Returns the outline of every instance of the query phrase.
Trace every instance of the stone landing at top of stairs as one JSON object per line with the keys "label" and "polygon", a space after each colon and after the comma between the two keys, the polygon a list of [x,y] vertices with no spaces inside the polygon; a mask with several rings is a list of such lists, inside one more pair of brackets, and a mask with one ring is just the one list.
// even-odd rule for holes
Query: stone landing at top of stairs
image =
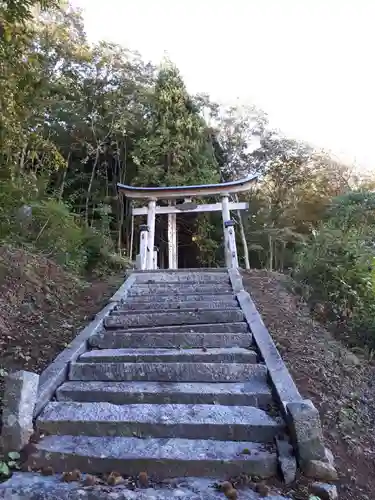
{"label": "stone landing at top of stairs", "polygon": [[[28,464],[34,471],[51,467],[56,474],[78,469],[83,473],[98,475],[116,471],[125,476],[135,476],[144,470],[152,480],[161,481],[172,478],[202,478],[182,481],[170,497],[162,488],[156,493],[139,492],[136,497],[130,491],[114,498],[149,498],[216,499],[224,496],[209,488],[208,477],[223,480],[242,474],[264,478],[275,476],[278,471],[278,462],[274,439],[285,434],[284,420],[276,409],[269,384],[268,369],[256,346],[226,270],[184,272],[134,272],[129,279],[132,283],[125,292],[118,291],[116,301],[101,325],[88,340],[86,350],[70,362],[66,380],[56,389],[55,396],[36,417],[36,427],[43,436],[28,459]],[[249,489],[239,497],[252,500],[259,497]],[[44,488],[33,475],[33,492]],[[87,498],[70,496],[61,490],[61,498]],[[30,499],[44,498],[30,495]]]}

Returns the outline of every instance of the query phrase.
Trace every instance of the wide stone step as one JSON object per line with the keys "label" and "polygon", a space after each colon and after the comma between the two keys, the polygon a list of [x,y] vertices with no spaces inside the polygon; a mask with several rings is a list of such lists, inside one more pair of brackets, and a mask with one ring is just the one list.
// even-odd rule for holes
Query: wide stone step
{"label": "wide stone step", "polygon": [[[229,323],[224,323],[220,324],[216,323],[196,324],[174,325],[155,326],[141,327],[127,328],[126,331],[129,332],[156,333],[175,333],[173,332],[180,333],[244,333],[249,332],[249,328],[247,322],[241,321],[243,322]],[[105,332],[104,328],[101,332]]]}
{"label": "wide stone step", "polygon": [[121,362],[107,363],[81,363],[77,362],[70,365],[69,380],[98,381],[130,381],[134,380],[141,381],[166,382],[239,382],[247,381],[251,378],[256,378],[261,380],[265,380],[267,376],[267,369],[265,365],[259,364],[227,363],[177,363],[173,362],[167,363],[142,363],[125,363]]}
{"label": "wide stone step", "polygon": [[[234,333],[216,331],[212,328],[213,332],[201,332],[195,331],[189,332],[184,326],[180,331],[176,327],[172,329],[156,329],[157,331],[125,331],[112,331],[100,332],[89,339],[89,343],[92,347],[105,348],[136,348],[140,346],[147,348],[172,348],[181,347],[200,348],[204,347],[209,348],[224,347],[222,348],[237,347],[242,347],[246,348],[252,345],[252,337],[251,333],[234,332]],[[216,325],[218,331],[221,325]]]}
{"label": "wide stone step", "polygon": [[189,294],[183,293],[174,298],[167,295],[155,295],[151,297],[147,296],[127,296],[125,303],[147,303],[151,300],[153,302],[158,302],[167,303],[173,300],[192,302],[198,301],[209,302],[213,300],[223,303],[227,302],[231,302],[236,299],[233,290],[231,293],[221,294],[215,294],[214,296],[211,294]]}
{"label": "wide stone step", "polygon": [[246,363],[257,363],[257,355],[255,351],[244,348],[235,348],[230,348],[170,349],[158,349],[152,348],[128,349],[124,348],[120,349],[105,349],[88,351],[80,356],[79,361],[82,363],[86,362],[90,363],[113,362],[158,362],[201,362],[218,363],[223,362]]}
{"label": "wide stone step", "polygon": [[134,301],[132,302],[126,302],[120,306],[117,307],[116,311],[120,312],[125,311],[132,311],[143,312],[147,309],[147,311],[160,310],[166,311],[171,310],[194,310],[198,309],[203,310],[215,309],[222,310],[239,308],[238,302],[234,299],[226,301],[203,301],[199,300],[193,301],[172,301],[170,300],[163,303],[157,302],[152,299],[152,300],[145,302]]}
{"label": "wide stone step", "polygon": [[[85,473],[99,474],[115,471],[125,475],[137,475],[142,471],[147,471],[150,478],[159,479],[190,476],[203,477],[229,477],[245,473],[250,476],[266,478],[275,475],[277,471],[277,462],[276,453],[267,449],[261,444],[250,442],[195,440],[174,438],[166,439],[123,437],[58,436],[46,436],[36,446],[36,451],[29,457],[28,464],[34,468],[42,468],[49,464],[56,472],[66,472],[77,469]],[[171,490],[169,498],[173,496]]]}
{"label": "wide stone step", "polygon": [[228,310],[224,311],[212,310],[189,311],[173,312],[156,312],[137,314],[124,314],[117,316],[115,311],[115,313],[107,317],[103,321],[105,328],[110,329],[130,327],[158,326],[196,324],[219,323],[227,323],[240,322],[244,320],[243,312],[240,310]]}
{"label": "wide stone step", "polygon": [[194,314],[210,312],[213,314],[222,316],[233,311],[241,312],[240,306],[238,304],[223,308],[217,307],[210,307],[210,303],[207,309],[202,307],[198,301],[193,307],[186,308],[185,306],[172,308],[166,307],[164,303],[162,307],[159,302],[154,304],[151,303],[143,304],[141,309],[130,309],[118,307],[114,308],[109,315],[109,317],[126,317],[130,315],[147,316],[151,314],[155,314],[159,317],[164,314],[170,316],[174,314],[177,317],[183,314]]}
{"label": "wide stone step", "polygon": [[[106,485],[97,485],[93,488],[89,487],[82,488],[80,484],[61,481],[61,476],[57,474],[53,476],[44,476],[39,473],[25,472],[14,472],[11,478],[0,484],[0,499],[5,500],[106,500],[110,498],[117,500],[170,500],[174,498],[180,500],[223,500],[223,493],[219,492],[215,487],[216,478],[202,477],[190,477],[176,478],[171,481],[167,478],[164,482],[158,484],[156,488],[136,488],[131,491],[125,487],[110,488]],[[240,500],[261,500],[261,496],[250,488],[242,489]],[[293,500],[289,497],[280,496],[276,493],[267,496],[267,500]],[[221,470],[219,464],[214,470]],[[174,481],[179,486],[173,487]],[[227,463],[232,467],[231,462]]]}
{"label": "wide stone step", "polygon": [[227,271],[211,272],[196,272],[192,271],[188,272],[167,272],[160,272],[152,274],[150,273],[136,273],[136,284],[148,284],[171,283],[206,283],[204,284],[213,283],[229,283],[229,276]]}
{"label": "wide stone step", "polygon": [[213,296],[217,294],[233,293],[233,290],[230,284],[214,284],[216,283],[208,284],[199,283],[195,284],[169,283],[165,284],[147,285],[133,285],[128,292],[128,296],[151,296],[159,294],[167,295],[171,296],[175,295],[194,294],[210,294]]}
{"label": "wide stone step", "polygon": [[48,404],[37,420],[37,426],[39,430],[50,435],[111,436],[127,437],[135,435],[140,438],[152,437],[157,438],[171,438],[176,437],[190,439],[209,439],[239,441],[249,441],[269,443],[273,441],[276,435],[284,429],[282,423],[273,418],[261,409],[245,406],[200,405],[199,404],[183,405],[168,404],[164,405],[134,404],[120,406],[107,403],[53,402]]}
{"label": "wide stone step", "polygon": [[92,382],[72,381],[64,383],[57,391],[56,396],[58,401],[101,402],[107,402],[120,405],[125,404],[137,404],[141,403],[154,404],[216,404],[230,406],[234,405],[245,406],[252,406],[267,409],[268,405],[272,403],[272,395],[267,382],[254,379],[243,383],[206,383],[144,382]]}

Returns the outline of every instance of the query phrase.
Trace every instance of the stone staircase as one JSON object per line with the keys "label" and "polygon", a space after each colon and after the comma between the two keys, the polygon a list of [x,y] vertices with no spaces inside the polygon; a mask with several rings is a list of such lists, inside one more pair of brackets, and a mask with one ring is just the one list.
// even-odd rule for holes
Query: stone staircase
{"label": "stone staircase", "polygon": [[[219,481],[237,477],[272,479],[281,470],[284,478],[293,481],[296,470],[296,454],[300,465],[312,464],[314,460],[325,460],[319,416],[311,402],[302,399],[249,295],[244,291],[240,274],[237,270],[134,271],[102,312],[41,375],[34,414],[36,428],[42,437],[32,448],[25,465],[31,470],[68,473],[76,469],[85,474],[106,475],[116,471],[124,477],[145,475],[160,489],[139,489],[135,496],[126,489],[115,496],[100,488],[94,493],[79,489],[73,494],[71,485],[37,475],[18,474],[0,488],[0,498],[39,500],[56,499],[166,499],[178,496],[181,500],[216,499],[224,496],[212,489],[213,478]],[[173,478],[185,478],[185,483],[174,493],[160,485]],[[260,497],[249,488],[240,498],[252,500]],[[269,499],[285,499],[277,495]]]}
{"label": "stone staircase", "polygon": [[89,339],[90,349],[69,366],[69,379],[56,391],[56,400],[48,404],[36,420],[37,429],[47,436],[39,442],[30,462],[34,469],[51,465],[55,473],[76,469],[89,473],[109,473],[114,470],[133,475],[143,471],[158,479],[185,476],[234,476],[243,473],[265,478],[277,474],[277,460],[273,439],[284,430],[283,419],[272,414],[272,396],[267,381],[267,368],[254,347],[244,315],[235,297],[227,271],[198,273],[157,273],[150,279],[150,274],[140,275],[127,294],[126,301],[117,305],[104,321],[104,328]]}

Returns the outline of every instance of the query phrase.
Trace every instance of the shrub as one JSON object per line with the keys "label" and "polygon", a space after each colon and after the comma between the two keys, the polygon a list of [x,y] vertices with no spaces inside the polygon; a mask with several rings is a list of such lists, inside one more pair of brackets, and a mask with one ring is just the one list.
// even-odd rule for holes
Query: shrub
{"label": "shrub", "polygon": [[[39,250],[60,264],[76,272],[91,271],[97,268],[102,272],[109,268],[114,269],[124,268],[127,264],[125,260],[115,256],[113,244],[110,237],[105,236],[103,231],[85,226],[80,216],[72,212],[68,204],[45,195],[40,199],[40,191],[33,182],[26,186],[24,182],[17,183],[8,179],[0,181],[0,239],[2,243],[16,244]],[[22,216],[22,207],[26,208]]]}
{"label": "shrub", "polygon": [[297,253],[294,276],[303,286],[305,298],[312,304],[323,303],[325,311],[332,320],[345,324],[350,334],[348,338],[349,343],[363,345],[375,348],[375,249],[371,242],[370,233],[363,228],[339,229],[336,224],[325,223]]}

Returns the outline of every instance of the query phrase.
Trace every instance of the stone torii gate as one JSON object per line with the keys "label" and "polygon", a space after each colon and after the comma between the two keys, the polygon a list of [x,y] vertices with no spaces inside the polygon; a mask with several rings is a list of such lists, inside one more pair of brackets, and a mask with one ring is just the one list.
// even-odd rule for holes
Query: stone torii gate
{"label": "stone torii gate", "polygon": [[[177,238],[176,215],[180,213],[197,213],[217,211],[222,211],[225,255],[226,268],[238,268],[238,261],[234,228],[234,223],[230,216],[230,210],[243,210],[248,208],[248,203],[241,202],[230,202],[228,196],[249,190],[252,184],[257,180],[257,175],[240,180],[218,184],[214,184],[190,186],[158,187],[136,187],[117,183],[118,193],[130,199],[142,199],[148,201],[148,206],[133,209],[132,216],[147,215],[147,224],[140,227],[140,251],[136,267],[142,270],[157,269],[157,258],[154,250],[155,236],[155,215],[168,214],[168,253],[169,269],[178,269],[177,254]],[[204,204],[198,205],[192,201],[197,198],[203,198],[210,196],[221,196],[221,202],[212,204]],[[168,206],[160,206],[156,204],[159,199],[168,201]],[[176,204],[176,200],[184,199],[183,203]]]}

